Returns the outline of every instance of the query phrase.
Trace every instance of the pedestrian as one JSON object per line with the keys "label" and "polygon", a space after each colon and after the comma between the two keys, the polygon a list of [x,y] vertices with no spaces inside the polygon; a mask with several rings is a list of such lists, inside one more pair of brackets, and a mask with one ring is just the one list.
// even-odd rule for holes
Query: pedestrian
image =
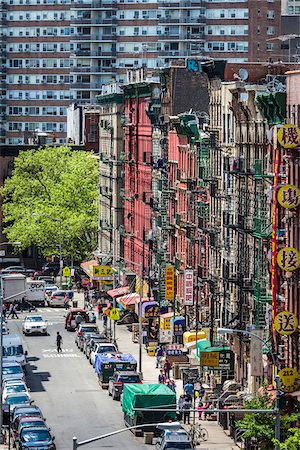
{"label": "pedestrian", "polygon": [[172,378],[171,377],[170,382],[169,388],[175,393],[176,393],[176,384],[174,379]]}
{"label": "pedestrian", "polygon": [[56,340],[57,352],[59,352],[57,353],[62,352],[62,347],[61,349],[62,341],[62,337],[59,332],[58,330],[57,332]]}
{"label": "pedestrian", "polygon": [[164,363],[164,366],[163,367],[166,378],[170,379],[170,371],[172,366],[169,360],[167,358]]}
{"label": "pedestrian", "polygon": [[205,394],[205,390],[202,384],[203,383],[200,383],[198,392],[199,400],[200,401],[202,401],[202,399]]}
{"label": "pedestrian", "polygon": [[77,292],[80,293],[81,289],[81,282],[78,280],[76,283]]}
{"label": "pedestrian", "polygon": [[156,368],[160,368],[159,367],[161,363],[161,360],[163,356],[163,350],[161,346],[158,346],[156,352]]}
{"label": "pedestrian", "polygon": [[75,317],[75,321],[76,329],[78,329],[83,320],[83,316],[82,318],[81,314],[77,313]]}
{"label": "pedestrian", "polygon": [[182,421],[183,411],[184,395],[183,394],[181,395],[180,396],[178,400],[178,412],[177,414],[179,422],[181,419]]}
{"label": "pedestrian", "polygon": [[9,318],[11,315],[12,320],[14,318],[18,319],[18,317],[16,311],[16,304],[13,302],[10,307],[10,311],[8,315]]}
{"label": "pedestrian", "polygon": [[66,310],[70,309],[69,308],[69,297],[67,293],[64,295],[64,305]]}
{"label": "pedestrian", "polygon": [[98,316],[99,321],[101,318],[102,313],[103,309],[102,304],[99,302],[97,306]]}
{"label": "pedestrian", "polygon": [[4,319],[6,319],[6,316],[7,308],[5,303],[3,303],[2,308],[2,314]]}
{"label": "pedestrian", "polygon": [[187,382],[184,387],[184,392],[187,392],[191,395],[189,396],[193,396],[194,389],[194,385],[190,382]]}
{"label": "pedestrian", "polygon": [[186,391],[184,396],[182,410],[183,408],[183,421],[185,425],[187,423],[190,424],[190,411],[192,404],[192,396]]}
{"label": "pedestrian", "polygon": [[165,377],[163,369],[160,369],[160,372],[158,376],[158,383],[163,384],[165,383],[166,379],[166,377]]}
{"label": "pedestrian", "polygon": [[91,312],[88,314],[89,318],[89,322],[95,324],[96,322],[96,317],[94,313],[95,312]]}
{"label": "pedestrian", "polygon": [[103,326],[106,331],[107,327],[108,318],[107,316],[104,312],[102,316],[103,322]]}

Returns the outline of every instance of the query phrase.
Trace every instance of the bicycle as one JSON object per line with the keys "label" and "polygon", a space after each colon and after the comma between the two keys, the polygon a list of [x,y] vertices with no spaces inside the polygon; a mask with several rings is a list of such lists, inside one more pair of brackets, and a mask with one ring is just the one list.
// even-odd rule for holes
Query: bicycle
{"label": "bicycle", "polygon": [[192,425],[191,428],[190,433],[192,440],[194,446],[199,445],[200,445],[201,441],[207,442],[209,436],[207,430],[199,424],[200,425]]}

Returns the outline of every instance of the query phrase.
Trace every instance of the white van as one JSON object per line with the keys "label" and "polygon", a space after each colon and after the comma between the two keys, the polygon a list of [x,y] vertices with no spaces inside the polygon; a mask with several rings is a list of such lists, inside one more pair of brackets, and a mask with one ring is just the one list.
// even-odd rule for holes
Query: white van
{"label": "white van", "polygon": [[19,334],[9,334],[3,336],[3,362],[11,362],[16,361],[21,364],[23,368],[27,363],[26,359],[27,351],[24,351],[23,341]]}

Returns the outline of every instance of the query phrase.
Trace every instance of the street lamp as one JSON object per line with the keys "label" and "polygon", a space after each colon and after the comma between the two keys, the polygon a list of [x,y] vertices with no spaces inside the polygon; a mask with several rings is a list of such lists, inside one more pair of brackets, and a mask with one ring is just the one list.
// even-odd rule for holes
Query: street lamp
{"label": "street lamp", "polygon": [[[280,395],[279,391],[280,385],[280,379],[278,375],[276,375],[275,378],[276,399],[275,402],[275,439],[280,440],[280,412],[279,407]],[[261,341],[265,346],[269,343],[259,336],[254,333],[250,331],[238,329],[226,328],[218,328],[217,333],[221,335],[237,333],[251,336]],[[271,351],[272,362],[275,369],[276,365],[275,354]]]}
{"label": "street lamp", "polygon": [[33,213],[32,216],[39,217],[44,217],[50,219],[59,223],[59,251],[60,257],[59,255],[60,263],[60,287],[62,287],[62,269],[63,265],[62,256],[62,229],[61,224],[62,220],[60,218],[56,218],[49,215],[46,215],[37,213]]}

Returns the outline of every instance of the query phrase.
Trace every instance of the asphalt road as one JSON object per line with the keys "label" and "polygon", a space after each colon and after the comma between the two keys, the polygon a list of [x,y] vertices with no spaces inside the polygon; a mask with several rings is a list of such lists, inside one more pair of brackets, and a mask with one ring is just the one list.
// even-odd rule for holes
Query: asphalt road
{"label": "asphalt road", "polygon": [[[120,429],[125,428],[120,403],[112,400],[108,395],[107,390],[102,390],[98,384],[96,375],[85,357],[77,348],[74,341],[75,334],[64,330],[64,318],[65,310],[57,309],[43,308],[42,316],[49,322],[49,336],[30,336],[24,337],[25,347],[28,351],[28,365],[27,382],[36,405],[40,407],[56,440],[57,450],[72,449],[72,439],[75,435],[79,441]],[[127,431],[116,436],[84,446],[87,450],[103,448],[121,449],[125,450],[148,449],[153,447],[144,445],[141,438],[135,438],[131,432]],[[8,325],[10,333],[17,332],[22,333],[22,319],[26,314],[19,314],[19,320],[8,319]],[[57,356],[55,338],[57,330],[61,333],[63,340],[63,353]]]}

